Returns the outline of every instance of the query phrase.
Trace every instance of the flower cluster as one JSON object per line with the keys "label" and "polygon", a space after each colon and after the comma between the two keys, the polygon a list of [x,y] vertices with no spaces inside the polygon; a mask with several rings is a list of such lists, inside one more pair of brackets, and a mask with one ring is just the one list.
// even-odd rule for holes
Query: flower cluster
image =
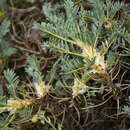
{"label": "flower cluster", "polygon": [[106,65],[105,66],[104,56],[100,56],[102,55],[100,53],[95,50],[97,49],[95,49],[90,46],[84,46],[83,49],[83,53],[82,54],[90,60],[94,59],[95,57],[95,61],[94,66],[93,64],[91,68],[92,68],[91,72],[96,73],[105,73]]}
{"label": "flower cluster", "polygon": [[83,94],[88,90],[88,86],[87,86],[82,82],[78,79],[75,79],[74,81],[74,85],[72,87],[72,93],[73,97],[77,96],[81,94]]}
{"label": "flower cluster", "polygon": [[51,87],[52,86],[46,85],[45,86],[45,82],[41,81],[42,82],[35,82],[34,84],[37,96],[40,98],[44,97],[45,96],[46,96],[49,91]]}

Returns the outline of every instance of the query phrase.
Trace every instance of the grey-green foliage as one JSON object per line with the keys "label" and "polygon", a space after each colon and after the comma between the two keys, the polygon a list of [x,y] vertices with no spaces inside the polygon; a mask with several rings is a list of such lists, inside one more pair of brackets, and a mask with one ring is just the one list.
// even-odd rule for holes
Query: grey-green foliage
{"label": "grey-green foliage", "polygon": [[130,116],[130,107],[126,105],[122,108],[122,109],[124,113]]}
{"label": "grey-green foliage", "polygon": [[6,122],[6,119],[8,115],[9,114],[5,113],[1,115],[0,118],[0,128],[2,128],[3,124],[7,123]]}
{"label": "grey-green foliage", "polygon": [[[4,107],[8,102],[8,100],[15,99],[17,103],[18,100],[16,100],[21,98],[21,99],[23,98],[19,97],[19,92],[21,91],[18,91],[21,86],[20,84],[19,76],[17,76],[15,72],[12,70],[8,69],[4,71],[4,76],[7,82],[6,86],[8,91],[7,91],[9,95],[8,97],[6,96],[4,96],[2,87],[0,84],[0,105],[1,109],[0,113],[1,111],[0,115],[1,113],[0,118],[0,125],[2,130],[3,128],[3,130],[11,123],[12,123],[16,116],[17,114],[17,117],[24,119],[29,119],[31,116],[32,112],[31,108],[26,106],[25,108],[24,105],[22,109],[17,109],[16,113],[14,115],[14,113],[6,115],[6,114],[7,113],[2,113],[6,111],[2,111],[2,106],[4,109]],[[8,116],[9,117],[5,119],[4,116]],[[19,88],[18,85],[19,85],[20,85]],[[3,116],[1,115],[3,114]]]}
{"label": "grey-green foliage", "polygon": [[16,97],[14,98],[18,97],[16,95],[16,88],[18,87],[19,81],[19,76],[17,76],[13,70],[9,70],[9,69],[5,71],[4,72],[4,76],[6,79],[8,83],[7,84],[7,88],[9,93],[11,97]]}
{"label": "grey-green foliage", "polygon": [[98,19],[99,22],[101,19],[101,23],[102,21],[105,17],[108,18],[113,19],[116,15],[117,12],[118,14],[119,10],[120,12],[122,8],[122,11],[125,6],[124,2],[118,2],[120,1],[114,2],[113,2],[110,0],[87,0],[89,3],[93,8],[93,13],[94,17]]}
{"label": "grey-green foliage", "polygon": [[113,19],[116,15],[116,13],[124,9],[125,7],[125,6],[124,2],[118,2],[120,1],[114,2],[115,1],[111,2],[110,0],[106,0],[106,7],[105,8],[107,12],[107,17],[111,19]]}
{"label": "grey-green foliage", "polygon": [[111,66],[113,65],[117,62],[118,58],[118,57],[114,52],[110,51],[107,57],[107,61],[110,67]]}
{"label": "grey-green foliage", "polygon": [[10,28],[10,21],[9,20],[5,20],[1,23],[0,28],[0,39],[1,39],[9,32]]}
{"label": "grey-green foliage", "polygon": [[[61,14],[56,12],[57,11],[53,11],[53,8],[49,5],[47,9],[46,6],[43,6],[43,9],[49,21],[49,23],[44,23],[38,24],[37,23],[35,27],[39,29],[44,32],[46,32],[43,34],[48,34],[50,38],[50,40],[45,43],[44,46],[45,47],[49,48],[49,50],[56,51],[60,51],[58,52],[63,53],[70,54],[78,56],[78,52],[79,54],[81,53],[81,49],[77,46],[75,46],[75,41],[78,40],[84,41],[82,42],[86,44],[91,44],[95,41],[97,33],[96,35],[95,31],[94,34],[88,30],[87,26],[88,26],[83,17],[83,13],[84,14],[87,12],[82,8],[80,8],[77,6],[71,1],[67,0],[64,5],[65,11],[66,12],[63,16],[63,11]],[[69,61],[68,63],[70,63]],[[70,68],[69,70],[71,70]],[[50,37],[51,36],[53,37]]]}
{"label": "grey-green foliage", "polygon": [[58,68],[59,60],[57,60],[53,65],[50,71],[47,71],[47,75],[45,76],[45,80],[48,81],[49,84],[53,82],[56,78],[56,76],[55,78]]}
{"label": "grey-green foliage", "polygon": [[4,96],[4,92],[3,87],[0,83],[0,105],[7,103],[6,102],[6,96]]}
{"label": "grey-green foliage", "polygon": [[17,50],[10,45],[12,44],[8,41],[5,41],[5,37],[10,30],[10,23],[11,25],[10,21],[5,19],[0,25],[0,59],[4,59],[7,58],[15,53],[16,53]]}
{"label": "grey-green foliage", "polygon": [[[78,15],[84,13],[84,10],[79,11],[79,7],[78,6],[74,6],[74,3],[71,1],[69,1],[67,0],[64,5],[64,7],[66,11],[66,15],[63,15],[63,12],[61,16],[60,13],[54,12],[53,11],[53,7],[50,6],[46,9],[43,5],[44,12],[46,12],[50,9],[48,8],[50,7],[51,9],[52,11],[49,12],[45,14],[47,14],[47,17],[50,22],[48,23],[43,23],[40,25],[37,25],[37,27],[39,26],[39,29],[44,31],[45,32],[46,32],[51,35],[53,32],[54,36],[53,34],[54,37],[58,35],[59,36],[63,37],[65,39],[71,38],[74,39],[81,39],[84,41],[85,40],[86,42],[86,39],[82,39],[83,38],[85,38],[85,34],[84,33],[88,34],[86,33],[87,31],[87,26],[86,28],[87,24],[86,25],[85,21],[82,17],[82,15]],[[79,32],[83,31],[82,32],[82,33]],[[78,23],[80,22],[80,24]],[[78,21],[79,19],[79,22]]]}
{"label": "grey-green foliage", "polygon": [[31,117],[32,115],[31,116],[32,112],[32,111],[28,106],[27,108],[21,109],[21,110],[16,113],[18,113],[20,118],[25,119],[27,119]]}
{"label": "grey-green foliage", "polygon": [[4,11],[6,8],[6,4],[7,0],[0,0],[0,11]]}
{"label": "grey-green foliage", "polygon": [[29,67],[25,69],[29,76],[31,76],[33,79],[33,81],[42,81],[43,77],[40,69],[40,61],[38,61],[37,57],[33,55],[33,56],[28,57],[27,62],[29,65]]}
{"label": "grey-green foliage", "polygon": [[130,27],[129,28],[130,22],[130,15],[129,13],[125,22],[125,25],[128,30]]}
{"label": "grey-green foliage", "polygon": [[105,17],[104,10],[104,5],[103,7],[104,4],[102,0],[87,0],[89,4],[93,7],[93,11],[89,14],[92,14],[90,16],[95,19],[96,19],[96,22],[100,25],[102,25]]}
{"label": "grey-green foliage", "polygon": [[68,55],[69,56],[64,56],[62,59],[62,64],[61,69],[64,71],[62,72],[68,73],[72,73],[77,71],[75,70],[79,71],[77,70],[81,69],[81,71],[84,66],[84,64],[82,60],[78,57],[72,58]]}
{"label": "grey-green foliage", "polygon": [[[92,65],[93,61],[90,62],[90,61],[86,59],[84,61],[84,57],[82,57],[82,51],[81,46],[86,45],[90,45],[97,50],[98,50],[103,54],[107,54],[110,46],[111,46],[116,43],[118,36],[122,34],[124,30],[122,29],[123,24],[119,24],[118,18],[115,17],[120,10],[124,8],[124,3],[107,1],[97,0],[87,0],[87,4],[91,5],[91,10],[85,10],[83,6],[79,5],[78,7],[73,0],[66,0],[63,5],[60,6],[60,4],[55,6],[55,7],[49,4],[45,4],[43,7],[44,14],[45,14],[48,20],[48,23],[43,22],[39,25],[38,23],[34,25],[34,28],[41,30],[41,33],[43,36],[47,36],[48,40],[44,43],[43,48],[47,47],[50,51],[59,52],[60,52],[62,56],[61,64],[63,64],[63,66],[61,66],[62,70],[66,72],[77,70],[84,66],[87,67],[83,69],[90,68],[87,66]],[[111,23],[110,29],[104,28],[104,23],[106,19],[109,19]],[[105,45],[104,40],[106,40],[107,41],[107,45]],[[66,59],[66,55],[71,58]],[[60,11],[64,8],[65,11]],[[116,25],[113,23],[117,23]],[[78,64],[81,63],[82,65]]]}
{"label": "grey-green foliage", "polygon": [[12,47],[10,43],[8,42],[4,42],[0,44],[0,57],[1,59],[5,59],[9,57],[17,52],[17,49]]}

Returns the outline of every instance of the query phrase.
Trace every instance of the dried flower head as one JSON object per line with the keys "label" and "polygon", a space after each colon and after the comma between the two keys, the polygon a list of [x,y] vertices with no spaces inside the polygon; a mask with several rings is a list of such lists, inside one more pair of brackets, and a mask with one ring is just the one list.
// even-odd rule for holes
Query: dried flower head
{"label": "dried flower head", "polygon": [[8,100],[6,105],[8,109],[6,110],[10,111],[10,114],[12,114],[16,112],[18,110],[22,108],[31,104],[32,102],[29,100],[25,100],[19,99],[17,100],[12,98]]}

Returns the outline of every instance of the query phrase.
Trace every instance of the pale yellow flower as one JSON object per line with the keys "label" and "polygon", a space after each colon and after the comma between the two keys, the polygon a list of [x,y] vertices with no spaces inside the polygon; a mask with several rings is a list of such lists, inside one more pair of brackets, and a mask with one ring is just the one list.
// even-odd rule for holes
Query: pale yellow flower
{"label": "pale yellow flower", "polygon": [[82,41],[78,40],[76,40],[76,45],[78,45],[82,50],[82,55],[88,59],[91,60],[95,58],[95,62],[93,66],[91,68],[93,69],[89,72],[96,73],[101,73],[99,74],[103,73],[102,74],[106,73],[106,66],[104,58],[104,56],[100,56],[102,55],[98,52],[97,51],[97,50],[92,47],[88,45],[85,45]]}
{"label": "pale yellow flower", "polygon": [[89,72],[98,73],[105,73],[106,66],[104,58],[104,56],[101,56],[99,52],[95,51],[97,50],[95,49],[90,46],[85,46],[83,49],[83,53],[81,53],[89,59],[89,60],[93,60],[91,59],[95,58],[95,62],[93,66],[92,65],[92,70]]}
{"label": "pale yellow flower", "polygon": [[83,55],[87,57],[87,58],[91,60],[92,59],[96,57],[97,55],[97,53],[95,49],[90,46],[84,46],[83,49]]}
{"label": "pale yellow flower", "polygon": [[96,59],[95,60],[95,64],[101,66],[103,70],[104,69],[105,71],[106,68],[104,58],[104,56],[101,56],[98,52]]}
{"label": "pale yellow flower", "polygon": [[51,87],[52,86],[46,85],[45,86],[45,82],[41,81],[42,82],[37,83],[39,82],[35,82],[34,84],[37,95],[39,98],[46,96],[49,91]]}
{"label": "pale yellow flower", "polygon": [[83,94],[87,91],[88,87],[89,86],[87,86],[79,80],[77,79],[74,80],[74,85],[72,87],[72,94],[74,97],[79,95],[82,94]]}

